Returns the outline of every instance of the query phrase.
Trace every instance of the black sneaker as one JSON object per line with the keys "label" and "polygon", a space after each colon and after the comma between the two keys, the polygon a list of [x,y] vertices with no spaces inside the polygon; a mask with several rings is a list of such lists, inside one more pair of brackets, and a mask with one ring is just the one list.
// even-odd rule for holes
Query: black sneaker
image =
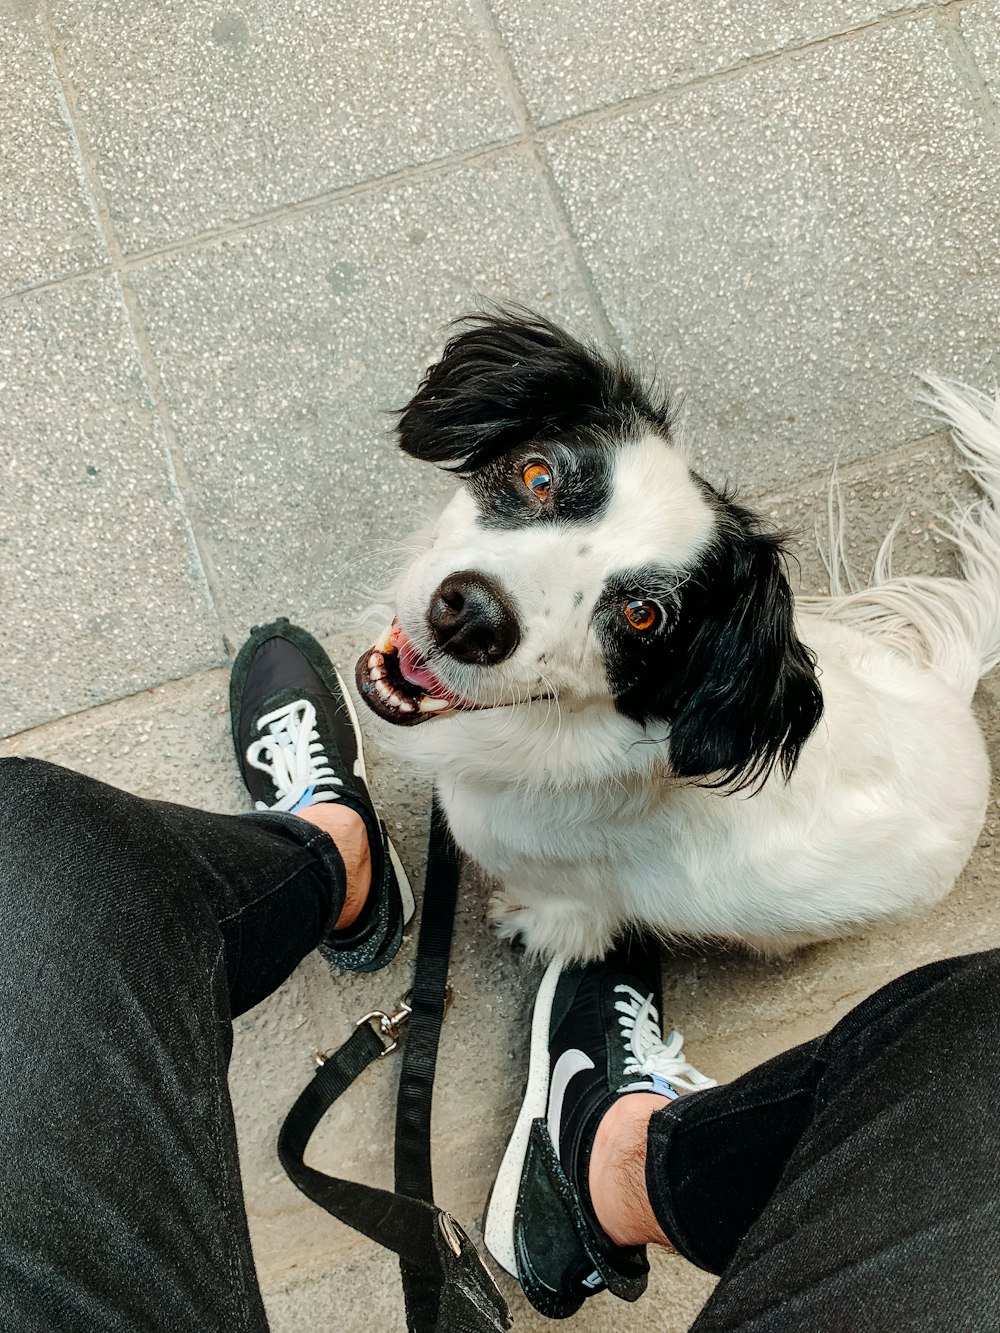
{"label": "black sneaker", "polygon": [[254,629],[237,656],[231,673],[230,702],[232,733],[241,774],[258,810],[294,813],[311,804],[338,800],[357,812],[367,826],[372,868],[372,890],[358,921],[345,931],[331,932],[321,945],[339,966],[358,972],[373,972],[389,963],[400,947],[403,928],[413,915],[414,901],[406,875],[368,792],[361,736],[354,707],[342,679],[318,641],[285,618]]}
{"label": "black sneaker", "polygon": [[618,1247],[603,1233],[592,1211],[588,1185],[590,1156],[598,1123],[617,1097],[634,1092],[655,1092],[669,1098],[715,1085],[682,1058],[683,1036],[673,1031],[664,1041],[660,1027],[661,992],[658,949],[637,943],[619,948],[601,962],[566,971],[555,961],[542,979],[533,1014],[528,1080],[524,1101],[492,1191],[484,1226],[485,1244],[498,1263],[519,1280],[527,1298],[539,1312],[551,1318],[566,1318],[576,1312],[586,1298],[606,1288],[624,1300],[635,1301],[646,1289],[648,1269],[645,1247]]}

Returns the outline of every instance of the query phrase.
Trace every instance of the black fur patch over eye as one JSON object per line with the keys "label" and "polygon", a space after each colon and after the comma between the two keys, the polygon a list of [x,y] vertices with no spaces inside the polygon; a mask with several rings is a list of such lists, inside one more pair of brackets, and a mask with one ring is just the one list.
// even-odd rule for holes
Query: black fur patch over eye
{"label": "black fur patch over eye", "polygon": [[677,775],[705,779],[705,785],[738,790],[759,787],[777,766],[787,780],[822,713],[822,696],[816,676],[814,654],[796,637],[793,619],[793,599],[784,569],[781,537],[765,531],[758,517],[705,485],[705,492],[718,508],[718,525],[715,540],[675,593],[676,615],[668,632],[607,645],[609,679],[619,711],[643,724],[660,718],[669,723],[671,764]]}
{"label": "black fur patch over eye", "polygon": [[[641,699],[648,706],[658,698],[659,684],[675,653],[669,640],[681,613],[681,589],[686,578],[660,566],[651,565],[619,573],[608,580],[593,616],[593,623],[602,643],[610,684],[620,711],[643,722]],[[633,600],[651,601],[661,613],[655,628],[644,634],[631,630],[623,609]]]}
{"label": "black fur patch over eye", "polygon": [[398,417],[399,444],[409,455],[470,475],[524,445],[567,436],[580,441],[620,438],[651,428],[668,438],[673,418],[670,403],[649,391],[623,362],[600,355],[549,321],[528,310],[511,305],[457,321],[464,329],[449,341],[440,360],[429,369],[417,393]]}
{"label": "black fur patch over eye", "polygon": [[551,486],[542,500],[524,482],[524,467],[540,456],[534,445],[517,449],[474,472],[468,479],[468,485],[477,502],[483,527],[511,529],[554,520],[581,522],[598,518],[607,509],[612,489],[612,448],[605,443],[583,442],[571,444],[549,442],[543,455],[551,474]]}

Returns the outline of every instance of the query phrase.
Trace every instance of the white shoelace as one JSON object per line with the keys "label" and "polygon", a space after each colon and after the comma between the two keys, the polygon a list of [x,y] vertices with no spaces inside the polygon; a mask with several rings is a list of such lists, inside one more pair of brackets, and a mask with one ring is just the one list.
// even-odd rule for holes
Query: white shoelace
{"label": "white shoelace", "polygon": [[621,1088],[622,1092],[642,1088],[641,1078],[661,1079],[676,1088],[693,1091],[716,1086],[717,1081],[702,1074],[682,1056],[683,1035],[674,1029],[665,1040],[661,1035],[659,1019],[652,994],[644,996],[628,985],[617,985],[614,993],[628,997],[616,1001],[615,1008],[619,1015],[621,1034],[627,1054],[624,1069],[625,1074],[638,1081]]}
{"label": "white shoelace", "polygon": [[268,733],[248,746],[245,757],[251,766],[268,774],[274,786],[277,799],[272,804],[256,801],[257,810],[290,811],[308,795],[310,803],[339,800],[339,794],[329,788],[343,785],[342,780],[334,774],[318,736],[315,707],[304,698],[292,702],[260,718],[257,723],[258,730],[268,727]]}

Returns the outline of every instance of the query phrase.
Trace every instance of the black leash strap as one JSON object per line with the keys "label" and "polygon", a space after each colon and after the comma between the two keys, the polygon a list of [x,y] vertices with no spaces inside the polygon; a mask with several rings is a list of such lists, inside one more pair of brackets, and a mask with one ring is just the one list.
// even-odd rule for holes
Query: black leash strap
{"label": "black leash strap", "polygon": [[[454,1218],[434,1205],[430,1145],[431,1106],[439,1036],[447,999],[447,977],[461,860],[436,798],[432,807],[426,878],[413,987],[396,1012],[367,1014],[341,1049],[321,1057],[321,1065],[288,1114],[278,1137],[278,1155],[285,1170],[298,1189],[334,1216],[399,1256],[409,1333],[501,1333],[512,1325],[509,1310],[477,1251]],[[328,1176],[306,1165],[303,1159],[309,1140],[327,1110],[375,1060],[396,1050],[404,1023],[408,1027],[397,1102],[395,1157],[396,1193]]]}

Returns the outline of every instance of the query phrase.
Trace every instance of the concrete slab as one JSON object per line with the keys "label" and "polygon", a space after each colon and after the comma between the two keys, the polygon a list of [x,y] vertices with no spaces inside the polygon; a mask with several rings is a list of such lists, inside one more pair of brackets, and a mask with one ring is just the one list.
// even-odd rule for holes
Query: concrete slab
{"label": "concrete slab", "polygon": [[992,115],[996,126],[1000,130],[1000,3],[996,0],[974,0],[961,8],[958,14],[958,29],[975,64],[975,71],[983,81],[985,92],[992,102]]}
{"label": "concrete slab", "polygon": [[565,0],[557,6],[536,4],[529,0],[490,0],[535,123],[544,126],[587,111],[631,99],[645,97],[779,51],[872,23],[885,15],[921,7],[925,0],[808,0],[791,5],[734,5],[731,0],[675,0],[669,5],[652,5],[639,0]]}
{"label": "concrete slab", "polygon": [[109,279],[82,277],[71,283],[10,298],[0,306],[0,400],[3,404],[4,453],[0,459],[3,498],[0,515],[0,615],[8,631],[0,664],[0,736],[220,661],[221,639],[193,551],[186,519],[170,476],[162,435],[151,408],[117,289]]}
{"label": "concrete slab", "polygon": [[875,468],[869,461],[837,470],[835,492],[831,493],[831,477],[825,474],[785,491],[758,496],[753,503],[773,524],[788,535],[792,557],[788,568],[796,592],[826,594],[829,584],[823,553],[830,550],[830,531],[840,505],[851,571],[860,584],[868,583],[882,541],[898,522],[900,527],[893,543],[893,569],[900,574],[955,575],[959,571],[954,546],[946,539],[947,519],[981,494],[966,472],[959,470],[952,444],[943,432],[881,458]]}
{"label": "concrete slab", "polygon": [[933,16],[825,44],[794,59],[770,64],[548,138],[549,157],[596,285],[623,343],[688,394],[690,431],[697,456],[715,479],[727,475],[756,488],[785,485],[826,465],[889,449],[928,430],[915,399],[917,373],[930,368],[987,385],[1000,372],[996,336],[1000,281],[994,260],[1000,246],[1000,149]]}
{"label": "concrete slab", "polygon": [[0,124],[3,128],[3,188],[0,192],[0,299],[9,292],[97,266],[108,259],[82,175],[73,129],[66,113],[61,88],[35,4],[28,0],[0,12],[0,48],[3,52],[3,77],[0,81]]}
{"label": "concrete slab", "polygon": [[582,321],[588,307],[530,155],[517,151],[348,199],[215,245],[157,260],[133,271],[130,278],[142,304],[205,542],[211,553],[227,614],[240,631],[273,611],[303,618],[323,632],[334,632],[372,599],[410,532],[435,505],[442,483],[434,469],[402,459],[391,442],[391,407],[402,406],[441,347],[447,322],[473,308],[480,294],[526,300],[567,319]]}
{"label": "concrete slab", "polygon": [[415,164],[514,136],[518,127],[498,80],[474,6],[466,0],[416,0],[404,8],[385,0],[363,4],[298,2],[279,6],[260,0],[229,7],[203,0],[150,7],[139,0],[54,0],[49,9],[60,58],[76,90],[77,112],[95,157],[118,238],[127,252],[155,246]]}

